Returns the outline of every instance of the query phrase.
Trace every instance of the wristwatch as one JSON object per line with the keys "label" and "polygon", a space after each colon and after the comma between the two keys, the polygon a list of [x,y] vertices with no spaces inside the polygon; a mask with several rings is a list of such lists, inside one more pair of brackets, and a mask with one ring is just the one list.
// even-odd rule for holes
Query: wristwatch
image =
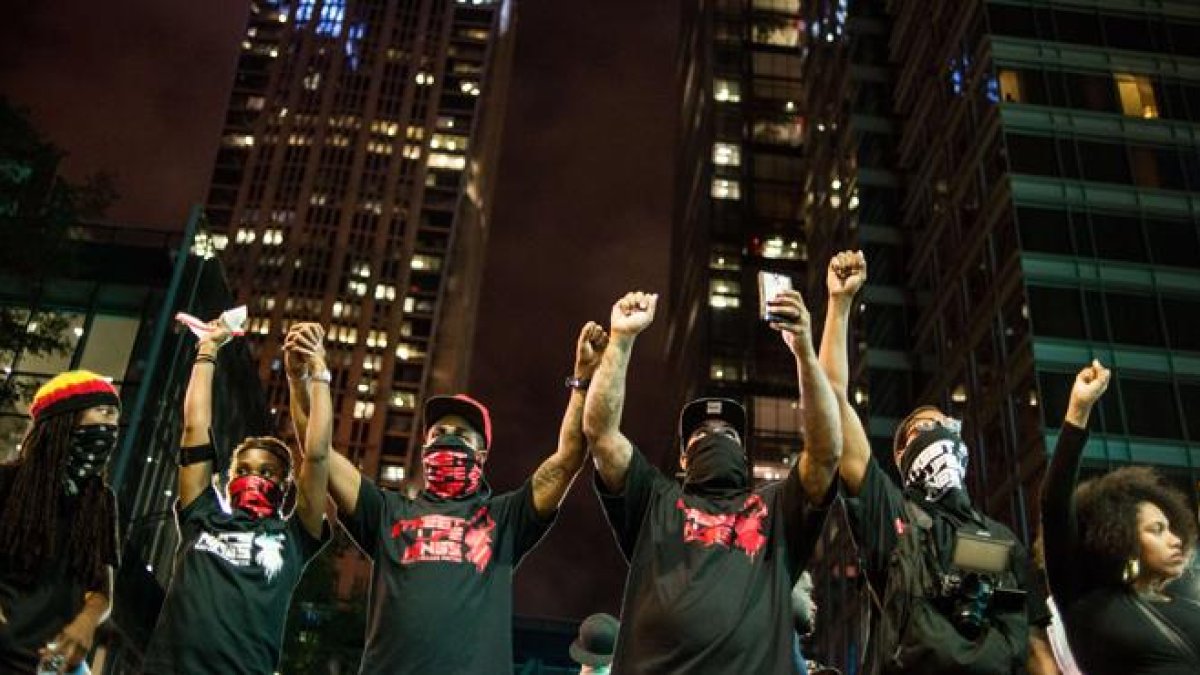
{"label": "wristwatch", "polygon": [[591,381],[590,379],[584,379],[571,376],[565,378],[564,385],[569,388],[584,392],[588,389]]}
{"label": "wristwatch", "polygon": [[332,373],[327,369],[310,374],[309,377],[310,381],[317,382],[322,382],[330,385],[332,381]]}

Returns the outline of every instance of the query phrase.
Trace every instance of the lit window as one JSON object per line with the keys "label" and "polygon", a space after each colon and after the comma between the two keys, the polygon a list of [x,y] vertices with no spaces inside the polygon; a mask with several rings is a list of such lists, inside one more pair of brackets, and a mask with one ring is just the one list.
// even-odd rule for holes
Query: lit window
{"label": "lit window", "polygon": [[397,358],[402,361],[406,361],[419,360],[425,356],[418,344],[401,343],[397,346],[395,354]]}
{"label": "lit window", "polygon": [[740,269],[740,257],[736,252],[732,251],[719,250],[712,252],[710,260],[710,268],[715,270],[730,271],[736,271]]}
{"label": "lit window", "polygon": [[253,135],[234,134],[223,137],[223,143],[228,146],[235,147],[253,147],[255,144],[255,139]]}
{"label": "lit window", "polygon": [[448,134],[435,133],[430,140],[430,148],[436,150],[445,150],[457,152],[463,152],[467,149],[468,143],[467,137]]}
{"label": "lit window", "polygon": [[428,157],[428,167],[436,169],[461,170],[465,168],[466,160],[464,156],[435,152],[431,152]]}
{"label": "lit window", "polygon": [[252,243],[256,240],[257,234],[254,230],[246,229],[239,229],[235,235],[235,242],[241,244],[248,244]]}
{"label": "lit window", "polygon": [[415,80],[418,85],[427,86],[434,84],[434,78],[433,74],[422,71],[417,73]]}
{"label": "lit window", "polygon": [[1013,70],[1003,69],[998,72],[999,85],[1002,102],[1022,102],[1023,98],[1022,94],[1020,73]]}
{"label": "lit window", "polygon": [[420,140],[424,138],[424,128],[420,126],[415,126],[411,125],[406,128],[406,138],[412,140]]}
{"label": "lit window", "polygon": [[[399,127],[398,123],[387,120],[380,119],[372,122],[371,127],[371,132],[394,137],[398,135]],[[420,131],[421,127],[415,127]]]}
{"label": "lit window", "polygon": [[246,107],[250,110],[262,110],[265,105],[265,98],[261,96],[250,96],[247,100]]}
{"label": "lit window", "polygon": [[355,401],[354,418],[359,419],[368,419],[374,415],[374,402]]}
{"label": "lit window", "polygon": [[1114,73],[1114,77],[1118,91],[1123,114],[1127,116],[1151,119],[1159,117],[1153,85],[1148,76],[1123,73]]}
{"label": "lit window", "polygon": [[775,259],[803,259],[805,251],[798,241],[792,240],[786,240],[781,237],[774,237],[766,240],[763,245],[761,254],[764,258]]}
{"label": "lit window", "polygon": [[713,144],[713,160],[714,164],[724,166],[740,166],[741,162],[740,155],[740,145],[732,143],[718,142]]}
{"label": "lit window", "polygon": [[418,160],[421,156],[421,150],[420,146],[411,144],[406,144],[402,151],[402,155],[406,158],[412,160]]}
{"label": "lit window", "polygon": [[714,95],[714,99],[719,102],[736,103],[740,102],[741,98],[740,93],[740,81],[719,78],[715,78],[713,87]]}
{"label": "lit window", "polygon": [[711,196],[716,199],[735,200],[740,200],[740,184],[736,180],[720,178],[713,178],[711,188]]}
{"label": "lit window", "polygon": [[715,309],[732,309],[740,307],[740,284],[736,281],[720,279],[715,279],[710,282],[710,287],[709,306]]}
{"label": "lit window", "polygon": [[739,362],[731,359],[721,358],[714,358],[710,365],[710,379],[715,381],[732,382],[744,381],[744,370]]}
{"label": "lit window", "polygon": [[397,390],[393,392],[391,406],[402,409],[415,409],[416,405],[416,396],[414,392]]}
{"label": "lit window", "polygon": [[442,260],[441,257],[422,254],[417,254],[412,257],[411,264],[411,268],[415,270],[430,271],[436,271],[440,269]]}
{"label": "lit window", "polygon": [[475,82],[470,80],[464,80],[460,82],[460,91],[465,94],[473,96],[478,96],[481,92],[479,85]]}
{"label": "lit window", "polygon": [[394,300],[396,296],[396,290],[394,286],[381,284],[376,286],[375,291],[375,300]]}
{"label": "lit window", "polygon": [[403,481],[405,476],[405,467],[398,465],[384,464],[381,468],[381,473],[380,478],[382,482],[398,483]]}

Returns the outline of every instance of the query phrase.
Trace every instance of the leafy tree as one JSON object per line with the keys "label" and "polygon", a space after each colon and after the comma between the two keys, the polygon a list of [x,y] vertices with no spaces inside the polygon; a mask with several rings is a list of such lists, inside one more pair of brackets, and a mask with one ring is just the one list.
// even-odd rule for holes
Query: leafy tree
{"label": "leafy tree", "polygon": [[[0,271],[21,295],[33,295],[44,282],[47,272],[61,273],[71,268],[70,229],[84,219],[100,217],[116,196],[112,178],[105,174],[97,174],[76,185],[58,176],[58,166],[65,153],[40,134],[30,121],[27,112],[0,98]],[[64,354],[73,346],[67,319],[48,314],[31,315],[26,307],[0,306],[0,361],[18,351],[37,355]],[[0,408],[7,407],[24,393],[9,372],[0,372]]]}

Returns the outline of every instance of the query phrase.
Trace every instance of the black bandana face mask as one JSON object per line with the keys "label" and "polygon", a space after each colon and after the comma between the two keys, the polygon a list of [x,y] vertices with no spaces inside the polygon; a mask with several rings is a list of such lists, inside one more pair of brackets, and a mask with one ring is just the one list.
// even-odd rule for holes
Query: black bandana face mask
{"label": "black bandana face mask", "polygon": [[730,497],[746,491],[750,487],[747,459],[744,448],[739,442],[728,436],[714,433],[706,436],[692,444],[687,456],[687,467],[685,471],[684,488],[686,492],[712,497]]}
{"label": "black bandana face mask", "polygon": [[73,497],[80,492],[83,483],[87,480],[101,475],[118,441],[119,426],[110,424],[92,424],[76,427],[71,433],[71,446],[65,471],[64,482],[67,493]]}

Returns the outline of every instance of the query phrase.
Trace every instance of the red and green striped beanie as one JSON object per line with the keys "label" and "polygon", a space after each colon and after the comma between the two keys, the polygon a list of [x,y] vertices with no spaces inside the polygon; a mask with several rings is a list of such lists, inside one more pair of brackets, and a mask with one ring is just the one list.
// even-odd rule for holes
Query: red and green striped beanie
{"label": "red and green striped beanie", "polygon": [[29,408],[29,412],[35,422],[40,419],[64,413],[81,411],[98,405],[110,405],[119,406],[120,402],[116,389],[107,379],[95,373],[84,370],[61,372],[38,389]]}

